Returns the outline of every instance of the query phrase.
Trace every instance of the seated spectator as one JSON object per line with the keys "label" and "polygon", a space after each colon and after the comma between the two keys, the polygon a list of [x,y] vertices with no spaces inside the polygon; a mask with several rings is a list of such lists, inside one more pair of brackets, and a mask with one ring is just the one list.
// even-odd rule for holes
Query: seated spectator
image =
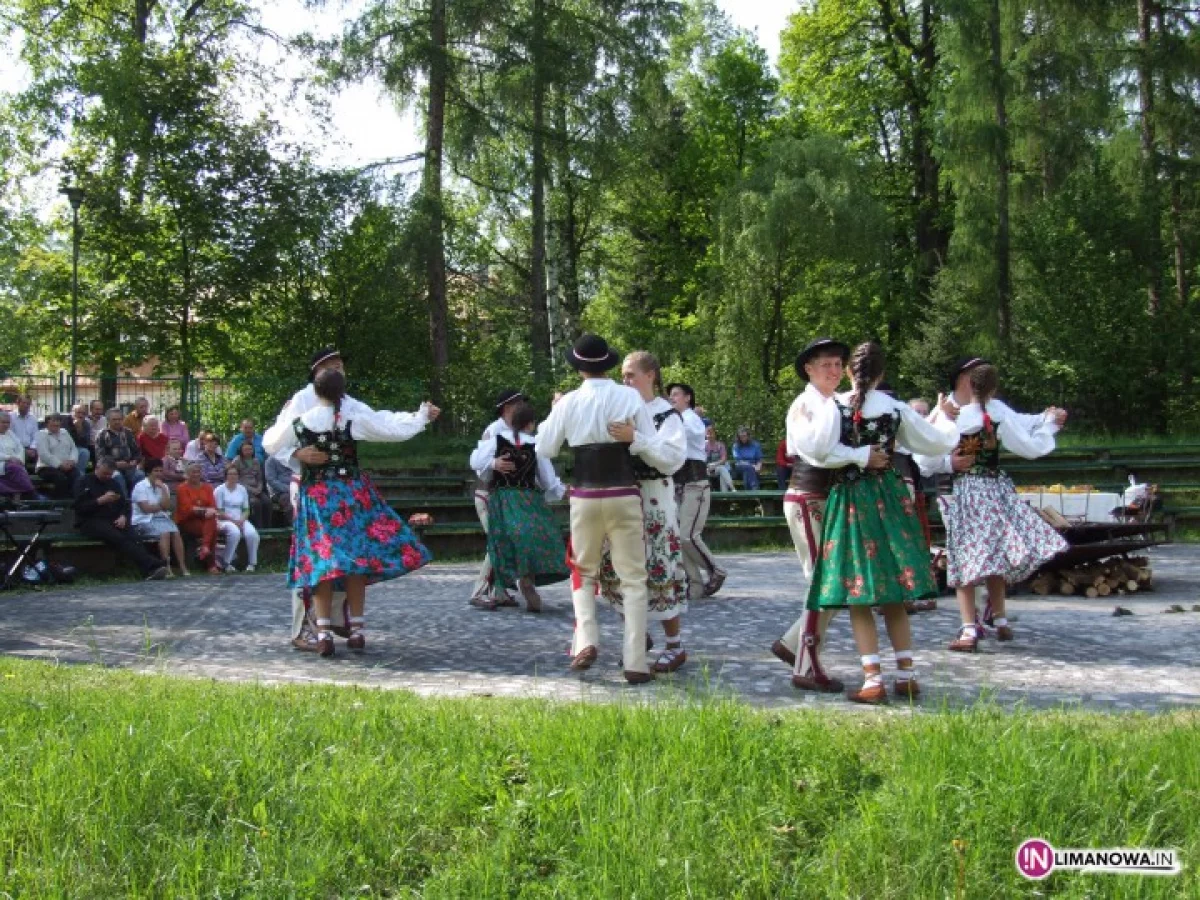
{"label": "seated spectator", "polygon": [[255,457],[261,462],[265,462],[265,454],[262,444],[262,437],[255,432],[255,424],[253,419],[247,418],[242,421],[239,432],[231,440],[226,449],[225,455],[228,460],[234,460],[238,458],[242,444],[250,441],[253,447]]}
{"label": "seated spectator", "polygon": [[201,467],[203,480],[214,487],[223,483],[225,479],[225,472],[228,464],[221,452],[218,440],[215,434],[210,431],[201,434],[201,456],[197,461]]}
{"label": "seated spectator", "polygon": [[290,467],[272,455],[267,459],[265,470],[267,486],[274,509],[282,515],[290,525],[293,517],[293,504],[291,494],[291,489],[295,473]]}
{"label": "seated spectator", "polygon": [[0,496],[14,496],[24,499],[41,499],[34,486],[25,467],[25,448],[11,431],[12,416],[8,411],[0,410]]}
{"label": "seated spectator", "polygon": [[781,490],[786,490],[790,480],[794,464],[794,458],[788,454],[786,437],[777,444],[776,463],[777,484]]}
{"label": "seated spectator", "polygon": [[161,424],[161,429],[167,436],[169,440],[178,440],[182,449],[186,448],[190,441],[190,437],[187,423],[180,418],[181,414],[179,406],[171,406],[166,409],[164,420]]}
{"label": "seated spectator", "polygon": [[76,526],[83,534],[103,542],[135,563],[149,580],[160,580],[167,577],[169,571],[160,560],[146,550],[130,526],[129,503],[115,480],[116,469],[112,460],[102,455],[98,459],[93,473],[82,478],[79,483],[74,506]]}
{"label": "seated spectator", "polygon": [[115,466],[114,478],[127,498],[135,485],[145,476],[139,468],[142,456],[136,437],[123,423],[124,417],[119,409],[115,408],[108,411],[106,428],[96,436],[96,449],[97,457],[103,456],[109,458]]}
{"label": "seated spectator", "polygon": [[136,436],[140,434],[146,417],[149,411],[149,402],[147,398],[143,397],[139,397],[135,399],[134,408],[124,419],[124,426],[130,430]]}
{"label": "seated spectator", "polygon": [[170,439],[167,446],[167,455],[163,457],[163,480],[173,494],[178,484],[182,483],[186,478],[186,463],[182,457],[182,446],[178,440]]}
{"label": "seated spectator", "polygon": [[107,418],[106,411],[101,400],[92,400],[89,405],[89,415],[88,419],[91,429],[91,445],[93,449],[93,463],[95,457],[94,450],[95,444],[95,440],[99,433],[107,428]]}
{"label": "seated spectator", "polygon": [[51,496],[61,499],[73,497],[76,484],[81,475],[75,443],[69,432],[62,428],[60,414],[52,413],[46,417],[46,427],[37,433],[36,446],[38,456],[36,474],[51,487]]}
{"label": "seated spectator", "polygon": [[219,574],[221,570],[216,549],[218,530],[218,513],[212,486],[203,481],[200,463],[189,463],[186,470],[186,479],[177,489],[175,521],[181,532],[198,538],[199,544],[195,558],[205,565],[210,574]]}
{"label": "seated spectator", "polygon": [[94,439],[91,428],[91,423],[88,417],[86,405],[78,403],[73,406],[71,419],[62,426],[69,432],[77,449],[77,462],[81,473],[85,472],[90,461]]}
{"label": "seated spectator", "polygon": [[27,395],[21,395],[16,399],[17,413],[13,415],[11,429],[13,434],[22,445],[24,452],[24,461],[26,465],[33,465],[37,462],[36,440],[39,429],[38,418],[30,412],[31,400]]}
{"label": "seated spectator", "polygon": [[732,453],[734,461],[733,469],[735,474],[741,478],[744,488],[748,490],[758,490],[760,485],[759,476],[762,464],[762,451],[759,442],[752,439],[749,428],[744,426],[738,430]]}
{"label": "seated spectator", "polygon": [[242,442],[239,455],[231,465],[237,469],[240,486],[248,493],[251,520],[257,528],[270,528],[271,510],[271,499],[268,492],[263,464],[255,457],[253,443]]}
{"label": "seated spectator", "polygon": [[[244,537],[247,551],[247,564],[244,571],[251,573],[256,570],[259,541],[259,534],[249,518],[249,498],[246,488],[239,483],[238,468],[233,463],[227,467],[225,482],[214,490],[214,497],[218,512],[219,526],[223,533],[225,545],[223,564],[227,571],[236,571],[233,564],[239,543]],[[252,450],[252,444],[245,445]]]}
{"label": "seated spectator", "polygon": [[923,398],[917,397],[908,401],[908,405],[923,418],[929,417],[930,412],[930,405],[928,401]]}
{"label": "seated spectator", "polygon": [[183,459],[187,462],[198,462],[203,454],[203,438],[204,432],[202,432],[186,444],[183,453]]}
{"label": "seated spectator", "polygon": [[144,459],[163,459],[167,453],[168,437],[161,431],[158,418],[153,415],[146,415],[143,421],[141,433],[136,435],[138,444]]}
{"label": "seated spectator", "polygon": [[728,457],[726,445],[718,440],[713,425],[708,425],[706,429],[706,448],[708,477],[718,479],[718,490],[723,491],[735,491],[728,463]]}
{"label": "seated spectator", "polygon": [[162,478],[163,466],[161,460],[150,458],[143,461],[142,468],[146,476],[132,491],[132,524],[137,535],[143,542],[157,542],[162,563],[167,569],[167,578],[173,577],[170,566],[171,551],[173,547],[183,577],[189,577],[181,534],[173,520],[171,495]]}

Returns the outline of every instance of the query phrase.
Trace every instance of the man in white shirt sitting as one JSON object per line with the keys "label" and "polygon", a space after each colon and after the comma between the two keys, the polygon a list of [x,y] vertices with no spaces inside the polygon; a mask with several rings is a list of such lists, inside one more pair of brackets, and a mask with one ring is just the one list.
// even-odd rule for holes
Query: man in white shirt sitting
{"label": "man in white shirt sitting", "polygon": [[29,396],[23,395],[16,398],[17,412],[12,415],[11,431],[21,444],[25,451],[25,461],[27,465],[36,463],[37,459],[36,439],[39,429],[37,417],[30,412],[31,402]]}
{"label": "man in white shirt sitting", "polygon": [[61,418],[56,412],[46,417],[46,427],[37,433],[35,444],[37,459],[36,474],[51,486],[52,496],[58,498],[72,497],[80,475],[78,463],[79,455],[73,438],[69,432],[62,428]]}
{"label": "man in white shirt sitting", "polygon": [[[570,500],[571,537],[574,572],[572,582],[576,621],[571,669],[588,669],[598,658],[599,626],[596,614],[596,579],[606,538],[609,542],[613,564],[625,602],[623,661],[625,679],[636,685],[654,680],[646,658],[646,629],[649,601],[641,499],[630,454],[639,450],[639,440],[656,438],[654,423],[638,391],[612,381],[605,373],[619,363],[620,357],[603,338],[585,333],[568,353],[568,362],[583,376],[582,386],[559,399],[539,430],[536,455],[552,461],[565,441],[574,449],[574,467]],[[616,443],[607,430],[610,422],[630,422],[636,430],[632,444]]]}

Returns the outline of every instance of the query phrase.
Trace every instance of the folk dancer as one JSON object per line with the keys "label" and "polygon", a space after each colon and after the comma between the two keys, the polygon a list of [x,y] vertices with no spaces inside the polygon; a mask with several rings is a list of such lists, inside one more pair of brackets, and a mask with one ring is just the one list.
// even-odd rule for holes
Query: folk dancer
{"label": "folk dancer", "polygon": [[[506,458],[496,459],[494,437],[501,432],[512,433],[512,416],[519,403],[528,403],[528,398],[518,389],[506,388],[497,394],[494,407],[498,418],[486,427],[475,450],[471,454],[469,464],[477,477],[473,493],[475,509],[486,537],[488,530],[488,507],[491,484],[494,472],[509,476],[514,472],[513,463]],[[472,588],[469,604],[482,609],[492,609],[517,606],[517,602],[506,590],[494,591],[490,553],[486,552]],[[493,471],[493,464],[500,466]]]}
{"label": "folk dancer", "polygon": [[711,485],[708,479],[706,439],[706,426],[695,410],[695,393],[689,384],[677,382],[666,386],[671,404],[681,415],[687,437],[687,459],[674,476],[681,539],[683,543],[683,564],[687,576],[689,599],[694,600],[714,595],[722,588],[727,576],[703,540],[702,533],[708,518],[711,504]]}
{"label": "folk dancer", "polygon": [[[955,371],[955,405],[944,413],[949,421],[957,407],[956,425],[960,436],[953,458],[939,455],[917,458],[926,474],[953,472],[953,492],[939,499],[947,533],[947,583],[955,588],[963,623],[949,649],[959,652],[977,652],[979,635],[976,606],[976,586],[986,584],[997,641],[1011,641],[1014,635],[1005,615],[1006,586],[1027,579],[1044,563],[1067,548],[1066,540],[1018,496],[1011,480],[1000,467],[999,455],[1002,448],[1030,460],[1052,453],[1056,434],[1066,421],[1067,412],[1052,406],[1039,415],[1020,415],[995,397],[999,379],[995,367],[978,357],[960,364]],[[955,459],[971,461],[971,465],[955,464]]]}
{"label": "folk dancer", "polygon": [[385,502],[358,464],[357,445],[359,441],[404,441],[418,434],[441,413],[437,407],[424,402],[417,413],[365,412],[359,407],[353,419],[344,412],[345,376],[338,368],[326,368],[317,374],[312,384],[319,403],[289,424],[277,422],[264,436],[264,449],[271,455],[299,447],[320,447],[326,461],[302,466],[289,566],[288,587],[307,587],[312,591],[317,620],[317,640],[313,649],[325,658],[334,655],[331,615],[333,586],[338,579],[344,583],[349,615],[348,649],[365,650],[365,592],[368,584],[399,577],[427,564],[433,558],[404,522]]}
{"label": "folk dancer", "polygon": [[[656,673],[674,672],[687,661],[681,635],[681,616],[688,606],[687,580],[684,571],[672,475],[685,463],[688,441],[681,414],[662,396],[661,369],[657,359],[649,352],[639,351],[628,355],[622,364],[622,381],[639,393],[658,433],[653,440],[637,439],[633,426],[627,422],[609,424],[609,434],[619,442],[638,445],[633,461],[642,506],[649,601],[648,620],[662,622],[667,646],[652,665]],[[611,553],[606,548],[600,571],[599,582],[602,594],[623,613],[624,597],[612,566]]]}
{"label": "folk dancer", "polygon": [[871,608],[881,606],[897,667],[894,690],[897,697],[914,698],[920,691],[913,670],[910,626],[904,602],[933,596],[937,590],[913,501],[891,461],[897,444],[926,455],[948,452],[957,442],[957,431],[947,419],[936,425],[920,417],[909,407],[875,389],[884,376],[884,352],[876,342],[857,346],[849,360],[853,391],[836,397],[833,404],[824,404],[814,456],[823,460],[839,444],[848,449],[864,449],[869,453],[866,466],[850,465],[837,470],[827,499],[821,547],[810,586],[807,605],[810,610],[847,608],[864,671],[864,686],[848,695],[853,702],[879,704],[888,699],[880,664],[878,635]]}
{"label": "folk dancer", "polygon": [[[566,441],[574,451],[573,483],[570,494],[571,541],[574,559],[573,600],[576,621],[571,669],[587,670],[598,658],[599,628],[596,612],[596,585],[606,538],[610,548],[613,566],[625,602],[623,664],[625,679],[635,685],[653,680],[646,658],[648,595],[642,509],[631,453],[640,450],[642,442],[657,437],[653,422],[640,395],[631,388],[616,384],[604,374],[621,359],[602,337],[584,333],[567,354],[569,363],[583,378],[581,387],[562,396],[540,428],[537,455],[552,460]],[[616,442],[607,429],[611,422],[633,421],[635,434],[633,444]]]}

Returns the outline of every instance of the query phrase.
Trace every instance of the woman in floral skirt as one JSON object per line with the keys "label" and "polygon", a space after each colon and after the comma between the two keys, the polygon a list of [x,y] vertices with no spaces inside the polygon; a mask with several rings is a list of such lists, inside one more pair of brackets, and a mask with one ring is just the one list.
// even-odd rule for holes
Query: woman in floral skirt
{"label": "woman in floral skirt", "polygon": [[358,650],[365,649],[365,591],[367,584],[399,577],[428,563],[432,556],[377,492],[368,476],[360,471],[357,455],[357,441],[404,441],[421,432],[441,411],[426,402],[416,414],[356,410],[353,419],[342,418],[341,406],[345,393],[345,375],[337,368],[319,370],[312,383],[319,403],[289,423],[280,421],[264,434],[263,447],[271,455],[296,447],[317,447],[328,459],[321,465],[302,465],[289,567],[289,588],[312,588],[319,632],[312,649],[327,658],[335,653],[330,620],[334,580],[343,580],[350,615],[348,648]]}
{"label": "woman in floral skirt", "polygon": [[933,596],[937,593],[916,508],[899,473],[892,467],[892,454],[898,445],[912,452],[932,454],[949,452],[957,439],[957,429],[948,421],[934,426],[904,404],[875,389],[884,376],[885,355],[879,345],[871,341],[856,348],[849,363],[854,390],[821,407],[816,453],[818,460],[829,456],[840,443],[844,453],[857,453],[856,463],[836,470],[827,501],[821,551],[816,562],[808,599],[809,610],[848,608],[864,671],[864,686],[848,695],[855,702],[879,704],[888,698],[881,671],[878,636],[871,608],[880,606],[896,660],[897,672],[894,689],[897,696],[912,698],[920,692],[913,671],[910,627],[904,603]]}
{"label": "woman in floral skirt", "polygon": [[[610,435],[620,442],[629,442],[642,501],[649,596],[648,621],[662,621],[667,647],[651,666],[656,673],[674,672],[686,662],[687,656],[682,644],[681,616],[688,608],[688,595],[679,530],[673,474],[682,467],[687,457],[687,437],[681,415],[662,395],[661,371],[657,359],[649,352],[639,351],[627,355],[622,366],[622,381],[640,393],[657,430],[656,438],[652,441],[639,437],[630,423],[613,423],[608,428]],[[623,609],[624,599],[607,549],[602,558],[598,581],[602,594],[619,610]]]}
{"label": "woman in floral skirt", "polygon": [[1018,496],[1012,482],[998,465],[1001,448],[1027,459],[1035,459],[1054,451],[1055,434],[1066,420],[1066,411],[1052,407],[1037,416],[1019,414],[994,397],[999,383],[996,367],[978,360],[967,372],[973,401],[958,412],[956,424],[961,436],[957,452],[975,461],[969,469],[954,474],[952,495],[939,499],[947,533],[947,583],[956,590],[963,625],[948,649],[959,652],[976,652],[978,644],[975,602],[976,585],[986,584],[998,641],[1011,641],[1014,634],[1005,617],[1006,586],[1029,578],[1041,565],[1068,547],[1063,537]]}

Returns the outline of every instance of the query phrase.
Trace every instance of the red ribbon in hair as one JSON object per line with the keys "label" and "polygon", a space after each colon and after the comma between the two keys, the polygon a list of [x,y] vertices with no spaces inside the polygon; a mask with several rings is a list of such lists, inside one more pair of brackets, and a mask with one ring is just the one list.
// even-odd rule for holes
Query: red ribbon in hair
{"label": "red ribbon in hair", "polygon": [[985,430],[990,433],[993,431],[993,421],[989,414],[985,411],[983,414],[983,425]]}
{"label": "red ribbon in hair", "polygon": [[855,424],[859,424],[862,422],[863,418],[861,410],[859,409],[854,412],[852,420]]}

